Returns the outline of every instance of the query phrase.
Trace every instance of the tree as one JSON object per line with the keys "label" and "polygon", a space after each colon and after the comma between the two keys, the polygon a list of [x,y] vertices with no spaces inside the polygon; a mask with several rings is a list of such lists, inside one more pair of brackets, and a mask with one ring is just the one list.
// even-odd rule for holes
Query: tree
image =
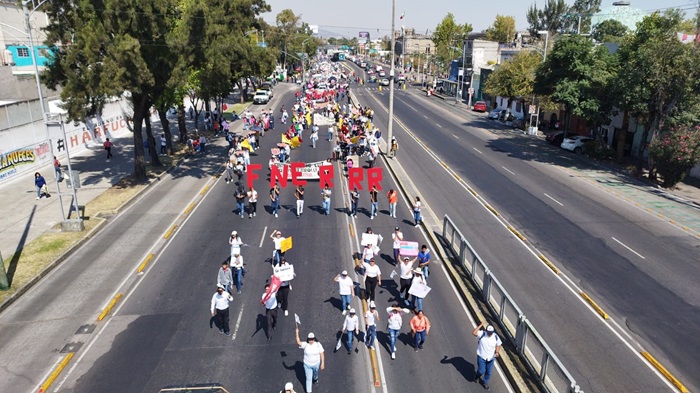
{"label": "tree", "polygon": [[433,36],[433,41],[436,47],[436,54],[438,61],[444,64],[445,69],[448,69],[457,52],[452,47],[461,47],[463,42],[468,36],[473,29],[469,23],[463,25],[456,23],[453,13],[448,13],[436,27]]}
{"label": "tree", "polygon": [[569,29],[570,21],[564,19],[564,15],[569,11],[569,7],[564,0],[547,0],[543,9],[538,9],[535,3],[530,6],[526,14],[526,18],[529,24],[528,30],[532,36],[538,35],[538,31],[544,30],[548,31],[551,36],[563,30]]}
{"label": "tree", "polygon": [[515,22],[515,18],[511,16],[507,16],[497,15],[495,20],[492,26],[487,29],[486,34],[486,38],[491,41],[494,41],[504,43],[512,42],[514,38],[516,33]]}
{"label": "tree", "polygon": [[672,188],[679,182],[683,180],[694,166],[700,163],[700,126],[690,127],[685,126],[678,128],[673,128],[661,132],[659,137],[651,142],[649,146],[649,153],[663,178],[663,186],[667,188]]}
{"label": "tree", "polygon": [[628,33],[627,27],[617,20],[612,19],[608,19],[596,25],[593,29],[592,37],[598,42],[620,42],[623,37]]}
{"label": "tree", "polygon": [[569,20],[570,28],[573,33],[586,34],[591,32],[591,15],[600,11],[601,0],[575,0],[569,11],[565,16]]}
{"label": "tree", "polygon": [[509,97],[508,106],[510,106],[511,101],[517,98],[523,101],[533,95],[536,71],[542,60],[542,56],[538,53],[534,51],[522,51],[516,55],[510,60],[504,62],[494,71],[489,76],[485,83],[484,90],[487,94],[494,96]]}
{"label": "tree", "polygon": [[[647,141],[657,140],[659,130],[666,128],[666,121],[685,103],[697,102],[700,97],[700,71],[697,66],[700,62],[700,52],[694,45],[684,44],[679,41],[676,34],[683,17],[679,12],[667,12],[663,14],[657,12],[644,18],[637,26],[637,34],[627,36],[618,50],[621,66],[624,70],[617,79],[617,89],[620,108],[629,112],[644,129],[637,153],[637,173],[641,174],[644,157],[643,152],[647,145]],[[654,178],[653,164],[650,169],[650,178]]]}

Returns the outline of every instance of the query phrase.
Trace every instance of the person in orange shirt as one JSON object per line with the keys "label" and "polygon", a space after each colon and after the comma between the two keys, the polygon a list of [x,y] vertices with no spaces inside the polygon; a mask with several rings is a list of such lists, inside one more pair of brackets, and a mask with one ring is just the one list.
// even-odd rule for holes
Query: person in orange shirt
{"label": "person in orange shirt", "polygon": [[398,198],[398,194],[396,190],[392,189],[391,188],[387,194],[387,196],[389,204],[389,211],[390,217],[396,218],[396,207]]}
{"label": "person in orange shirt", "polygon": [[418,352],[418,349],[423,349],[423,343],[425,342],[427,334],[428,334],[431,326],[428,318],[424,316],[423,310],[418,310],[415,315],[410,322],[411,332],[414,337],[414,341],[415,345],[414,351]]}

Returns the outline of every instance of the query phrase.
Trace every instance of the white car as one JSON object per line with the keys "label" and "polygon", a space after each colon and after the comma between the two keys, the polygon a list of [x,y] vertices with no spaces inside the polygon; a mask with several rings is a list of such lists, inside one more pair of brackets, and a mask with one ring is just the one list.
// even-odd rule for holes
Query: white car
{"label": "white car", "polygon": [[269,92],[265,90],[258,90],[255,94],[253,98],[253,103],[256,104],[267,104],[270,100]]}
{"label": "white car", "polygon": [[594,139],[588,137],[582,136],[575,136],[571,137],[565,138],[561,144],[561,147],[565,149],[573,152],[580,155],[583,151],[585,145],[594,141]]}
{"label": "white car", "polygon": [[389,86],[390,84],[390,83],[389,79],[385,78],[384,78],[380,80],[379,79],[379,84],[383,86]]}

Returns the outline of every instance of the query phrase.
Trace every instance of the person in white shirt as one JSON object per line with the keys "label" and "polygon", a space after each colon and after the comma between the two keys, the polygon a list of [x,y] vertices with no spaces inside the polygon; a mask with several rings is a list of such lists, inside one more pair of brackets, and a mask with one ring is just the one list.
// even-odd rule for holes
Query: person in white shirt
{"label": "person in white shirt", "polygon": [[273,241],[274,246],[273,259],[273,265],[275,266],[279,264],[284,254],[281,250],[282,243],[286,238],[282,236],[281,231],[273,231],[270,236]]}
{"label": "person in white shirt", "polygon": [[304,352],[303,362],[306,380],[306,393],[312,393],[312,384],[318,382],[319,376],[319,372],[325,369],[325,363],[324,348],[318,341],[317,343],[314,333],[309,333],[306,342],[301,342],[299,335],[299,329],[297,324],[296,331],[296,343]]}
{"label": "person in white shirt", "polygon": [[335,276],[333,281],[339,283],[339,294],[341,298],[342,306],[342,314],[346,315],[347,311],[350,307],[352,299],[355,295],[354,290],[354,283],[352,279],[348,276],[348,272],[344,269],[341,274]]}
{"label": "person in white shirt", "polygon": [[[489,382],[495,358],[499,356],[502,344],[502,342],[492,325],[488,325],[485,330],[480,330],[486,324],[482,321],[472,332],[473,336],[478,337],[477,356],[477,364],[474,381],[477,382],[481,381],[481,383],[486,390],[489,390]],[[480,379],[481,375],[483,375],[483,380]]]}
{"label": "person in white shirt", "polygon": [[400,242],[403,241],[403,233],[400,231],[398,225],[395,229],[394,233],[392,233],[393,249],[394,262],[396,266],[397,265],[399,264],[400,246]]}
{"label": "person in white shirt", "polygon": [[354,336],[359,334],[359,320],[357,316],[354,308],[351,308],[348,315],[345,318],[341,334],[347,332],[347,346],[348,354],[351,354]]}
{"label": "person in white shirt", "polygon": [[225,289],[223,285],[217,285],[217,292],[212,296],[210,309],[211,313],[211,316],[216,318],[216,323],[219,328],[220,332],[228,336],[230,335],[229,320],[229,304],[233,299],[229,293],[224,291]]}
{"label": "person in white shirt", "polygon": [[235,274],[235,282],[238,294],[242,293],[241,292],[242,281],[244,270],[244,266],[243,257],[241,256],[239,251],[235,251],[231,259],[231,264],[232,274]]}
{"label": "person in white shirt", "polygon": [[[416,268],[413,272],[414,276],[411,282],[411,288],[415,285],[428,285],[424,277],[420,268]],[[411,304],[415,311],[419,311],[422,310],[422,304],[423,298],[419,297],[415,295],[412,295]]]}
{"label": "person in white shirt", "polygon": [[265,284],[265,291],[261,297],[261,301],[264,305],[266,309],[266,314],[267,328],[266,333],[268,343],[272,337],[272,331],[276,330],[277,312],[277,306],[276,291],[269,294],[267,293],[270,287],[270,284]]}
{"label": "person in white shirt", "polygon": [[405,304],[408,305],[409,294],[409,290],[412,282],[413,276],[413,265],[417,258],[415,258],[411,261],[408,257],[404,257],[403,261],[400,265],[400,287],[399,294],[400,298],[404,299]]}
{"label": "person in white shirt", "polygon": [[368,300],[375,301],[376,288],[378,285],[381,286],[381,272],[379,266],[377,266],[374,258],[370,258],[370,263],[363,262],[363,266],[365,270],[365,292]]}
{"label": "person in white shirt", "polygon": [[388,327],[390,335],[390,340],[391,358],[395,359],[396,348],[395,345],[398,336],[402,327],[403,322],[401,312],[405,313],[409,313],[410,309],[402,308],[398,305],[394,305],[387,308],[386,310],[388,314]]}
{"label": "person in white shirt", "polygon": [[374,349],[374,343],[376,339],[376,323],[380,321],[380,320],[376,307],[375,302],[371,301],[369,303],[369,310],[365,313],[366,335],[366,340],[365,344],[371,349]]}
{"label": "person in white shirt", "polygon": [[374,258],[375,255],[373,246],[370,244],[366,244],[364,249],[363,250],[362,255],[362,259],[364,263],[369,264],[370,260]]}
{"label": "person in white shirt", "polygon": [[293,384],[290,382],[289,382],[285,384],[284,389],[278,393],[296,393],[294,390]]}
{"label": "person in white shirt", "polygon": [[251,186],[247,194],[247,195],[249,202],[249,219],[256,215],[257,203],[258,194],[256,190],[252,187]]}
{"label": "person in white shirt", "polygon": [[[282,281],[278,290],[277,294],[277,298],[279,306],[284,312],[284,316],[288,316],[288,299],[289,293],[291,289],[290,281]],[[279,267],[292,266],[283,257],[280,263]],[[296,274],[293,275],[296,276]]]}
{"label": "person in white shirt", "polygon": [[240,253],[240,249],[243,244],[242,240],[238,235],[237,230],[236,232],[235,230],[231,232],[231,235],[229,239],[230,249],[230,255],[232,258],[235,253],[241,254]]}

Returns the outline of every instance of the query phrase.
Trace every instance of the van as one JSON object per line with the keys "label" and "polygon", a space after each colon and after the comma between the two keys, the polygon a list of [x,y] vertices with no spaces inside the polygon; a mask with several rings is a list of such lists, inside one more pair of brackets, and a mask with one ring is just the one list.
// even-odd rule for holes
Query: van
{"label": "van", "polygon": [[273,98],[273,87],[272,83],[268,82],[263,82],[260,87],[259,90],[264,90],[268,91],[269,95],[269,98]]}

